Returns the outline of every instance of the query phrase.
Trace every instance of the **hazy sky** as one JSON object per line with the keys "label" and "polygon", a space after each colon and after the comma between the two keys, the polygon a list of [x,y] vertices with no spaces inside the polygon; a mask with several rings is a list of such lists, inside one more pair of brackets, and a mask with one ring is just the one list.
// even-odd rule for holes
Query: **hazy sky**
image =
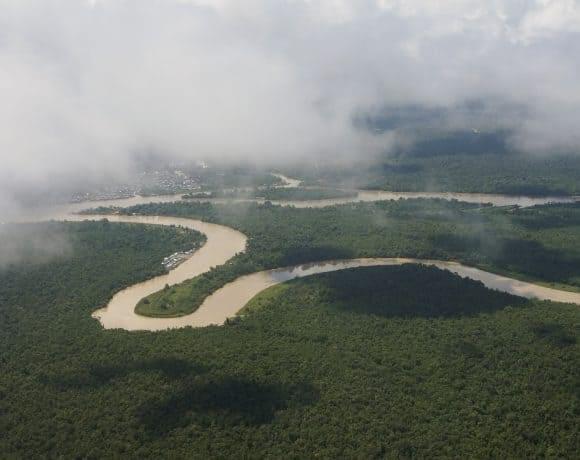
{"label": "hazy sky", "polygon": [[389,147],[399,134],[395,131],[378,135],[354,128],[352,121],[357,115],[413,105],[435,108],[457,108],[473,100],[486,103],[481,119],[468,121],[482,126],[493,122],[514,130],[517,147],[546,153],[580,148],[580,2],[573,0],[147,0],[0,0],[0,203],[9,201],[14,185],[51,186],[67,174],[123,170],[131,154],[144,148],[186,157],[265,158],[294,158],[298,155],[362,155]]}

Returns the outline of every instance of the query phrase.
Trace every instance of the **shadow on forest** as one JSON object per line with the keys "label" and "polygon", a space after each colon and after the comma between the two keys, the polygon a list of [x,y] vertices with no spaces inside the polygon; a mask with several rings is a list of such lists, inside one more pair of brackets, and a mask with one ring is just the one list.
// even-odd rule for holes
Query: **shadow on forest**
{"label": "shadow on forest", "polygon": [[160,436],[175,428],[195,423],[207,426],[212,425],[258,425],[271,422],[277,411],[292,407],[314,404],[320,397],[317,389],[310,384],[286,385],[278,383],[261,383],[238,377],[212,377],[204,375],[208,368],[191,364],[182,360],[169,358],[148,360],[131,363],[126,365],[90,366],[85,371],[70,375],[41,377],[40,382],[61,390],[84,389],[92,389],[103,386],[115,379],[139,372],[160,372],[178,387],[167,396],[143,402],[136,414],[139,421],[150,435],[155,437]]}
{"label": "shadow on forest", "polygon": [[310,281],[323,288],[324,299],[334,307],[346,311],[390,317],[426,317],[454,317],[475,315],[500,310],[508,306],[517,306],[527,303],[526,299],[486,288],[481,282],[463,278],[448,271],[426,266],[411,264],[406,264],[401,266],[369,267],[347,270],[321,275]]}
{"label": "shadow on forest", "polygon": [[571,257],[569,253],[559,250],[548,248],[536,241],[501,238],[448,235],[439,235],[433,239],[433,245],[439,249],[447,252],[463,260],[467,263],[480,263],[493,264],[499,268],[524,274],[548,281],[573,283],[572,279],[579,276],[580,258],[576,257]]}
{"label": "shadow on forest", "polygon": [[447,355],[454,357],[460,356],[464,358],[473,359],[482,359],[485,355],[482,349],[475,343],[469,340],[463,339],[454,340],[454,341],[447,345],[446,349]]}
{"label": "shadow on forest", "polygon": [[554,323],[540,323],[542,324],[537,324],[532,327],[532,331],[537,338],[546,340],[555,346],[562,348],[573,345],[577,343],[576,337],[567,331],[562,325]]}
{"label": "shadow on forest", "polygon": [[518,210],[513,216],[514,221],[520,226],[530,230],[536,230],[560,228],[566,228],[574,226],[580,226],[580,202],[577,203],[549,205],[523,209]]}
{"label": "shadow on forest", "polygon": [[393,164],[385,163],[380,165],[380,169],[385,173],[389,174],[406,174],[404,175],[416,174],[421,172],[426,168],[422,165],[413,163],[405,164]]}
{"label": "shadow on forest", "polygon": [[331,246],[311,246],[305,245],[286,248],[284,250],[284,254],[276,266],[289,266],[324,260],[350,259],[356,257],[356,255],[353,250]]}
{"label": "shadow on forest", "polygon": [[148,432],[153,436],[162,436],[169,431],[182,426],[186,426],[194,422],[203,426],[216,425],[259,425],[271,422],[278,411],[293,406],[302,406],[314,404],[319,398],[319,391],[310,384],[303,383],[298,385],[288,386],[277,383],[261,383],[238,377],[226,377],[216,380],[206,380],[192,383],[182,390],[165,399],[148,402],[141,406],[137,415]]}
{"label": "shadow on forest", "polygon": [[83,371],[74,374],[55,376],[45,376],[41,377],[41,381],[46,384],[50,385],[59,389],[90,388],[98,387],[106,384],[115,379],[120,378],[132,373],[141,372],[159,372],[169,379],[175,379],[182,378],[206,372],[207,368],[200,365],[196,365],[180,359],[172,358],[157,358],[154,359],[110,365],[91,365]]}

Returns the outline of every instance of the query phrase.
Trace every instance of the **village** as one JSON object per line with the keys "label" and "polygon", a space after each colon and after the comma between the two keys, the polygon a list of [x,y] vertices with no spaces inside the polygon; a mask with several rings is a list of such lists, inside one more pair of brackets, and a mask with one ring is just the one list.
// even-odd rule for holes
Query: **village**
{"label": "village", "polygon": [[127,183],[102,186],[95,190],[88,190],[75,192],[69,199],[70,202],[96,201],[128,198],[139,195],[146,196],[152,195],[184,193],[192,192],[199,189],[198,179],[192,177],[180,170],[153,170],[155,171],[142,172]]}
{"label": "village", "polygon": [[191,250],[183,252],[177,252],[163,259],[162,264],[167,271],[171,270],[175,268],[189,258],[194,252],[195,248],[191,249]]}

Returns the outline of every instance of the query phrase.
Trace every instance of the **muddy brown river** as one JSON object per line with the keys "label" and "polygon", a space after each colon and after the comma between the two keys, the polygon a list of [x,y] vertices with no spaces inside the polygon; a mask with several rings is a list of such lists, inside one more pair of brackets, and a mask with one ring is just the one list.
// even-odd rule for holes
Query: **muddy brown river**
{"label": "muddy brown river", "polygon": [[[356,190],[356,196],[344,198],[299,201],[291,200],[273,201],[274,204],[285,206],[293,206],[299,208],[315,208],[361,202],[370,202],[390,200],[425,198],[431,198],[449,200],[454,200],[477,204],[490,204],[494,206],[514,206],[527,207],[538,205],[557,203],[569,203],[580,202],[580,196],[558,196],[536,197],[493,194],[461,193],[429,192],[399,192]],[[63,218],[73,213],[92,207],[106,206],[127,207],[141,204],[158,203],[167,203],[183,201],[192,202],[231,203],[249,202],[264,203],[263,199],[229,199],[215,198],[183,199],[182,194],[173,195],[141,196],[137,195],[129,198],[84,202],[30,210],[26,215],[18,215],[4,216],[2,220],[11,222],[31,220],[30,215],[36,221]],[[291,188],[299,185],[300,181],[278,174],[273,174],[286,182],[281,188]]]}
{"label": "muddy brown river", "polygon": [[[454,262],[403,258],[365,258],[312,263],[259,272],[243,276],[226,285],[208,297],[194,313],[176,318],[153,318],[141,316],[135,313],[135,308],[139,300],[162,289],[167,284],[174,285],[204,273],[212,267],[223,264],[236,254],[244,251],[247,239],[242,233],[224,226],[184,218],[141,216],[90,216],[91,220],[107,217],[110,221],[159,225],[177,225],[197,230],[207,235],[207,242],[186,261],[168,273],[129,287],[116,294],[106,307],[92,313],[106,329],[145,330],[154,331],[191,326],[198,327],[224,324],[226,319],[234,316],[256,295],[269,287],[292,279],[351,268],[415,263],[434,266],[483,283],[490,288],[524,297],[580,304],[580,293],[557,290],[498,275]],[[85,216],[75,216],[73,220],[83,220]]]}
{"label": "muddy brown river", "polygon": [[[178,194],[166,196],[142,197],[67,205],[36,213],[33,219],[23,217],[15,221],[67,220],[72,221],[107,219],[112,222],[135,223],[154,225],[180,226],[196,230],[206,235],[207,242],[187,260],[168,273],[129,287],[117,293],[105,307],[94,312],[93,317],[97,318],[106,329],[145,330],[154,331],[191,326],[196,327],[224,324],[227,318],[234,316],[256,295],[269,287],[292,279],[350,268],[418,263],[445,269],[464,277],[480,281],[490,288],[524,297],[580,304],[580,293],[563,291],[509,278],[462,265],[455,262],[398,258],[369,258],[319,262],[259,272],[241,277],[223,287],[207,298],[195,313],[176,318],[153,318],[137,315],[134,310],[139,300],[162,289],[166,285],[175,285],[209,271],[213,267],[222,265],[237,254],[245,250],[247,239],[245,235],[231,228],[192,219],[160,216],[83,216],[74,213],[92,206],[105,206],[112,205],[122,207],[145,203],[173,202],[182,199]],[[420,197],[454,199],[477,203],[491,203],[495,205],[517,205],[524,206],[553,202],[569,202],[575,199],[566,197],[546,198],[512,197],[499,195],[369,192],[360,191],[358,198],[280,203],[302,207],[319,207],[350,202]]]}

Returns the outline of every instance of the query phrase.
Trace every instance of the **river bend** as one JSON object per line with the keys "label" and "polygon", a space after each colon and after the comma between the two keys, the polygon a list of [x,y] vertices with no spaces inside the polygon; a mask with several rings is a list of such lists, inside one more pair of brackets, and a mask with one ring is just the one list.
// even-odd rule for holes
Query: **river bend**
{"label": "river bend", "polygon": [[[489,288],[524,297],[580,304],[580,293],[558,290],[506,277],[463,265],[456,262],[402,258],[365,258],[318,262],[264,271],[242,276],[208,296],[199,308],[191,314],[175,318],[154,318],[141,316],[134,312],[139,300],[162,289],[167,284],[174,285],[206,272],[212,267],[220,265],[245,249],[247,238],[242,233],[227,227],[184,218],[148,216],[90,216],[89,220],[97,220],[105,217],[114,222],[134,223],[160,225],[174,225],[194,229],[207,235],[207,242],[186,261],[168,273],[129,287],[115,294],[107,306],[94,312],[93,317],[97,318],[106,329],[144,330],[153,331],[186,327],[202,327],[212,325],[222,325],[229,318],[234,316],[256,295],[269,287],[292,279],[351,268],[394,265],[413,263],[435,266],[474,280],[480,281]],[[74,216],[72,220],[84,220],[87,216]]]}
{"label": "river bend", "polygon": [[[74,221],[106,219],[112,222],[134,223],[185,227],[196,230],[206,235],[207,242],[188,259],[168,273],[131,286],[115,294],[106,307],[92,313],[106,329],[145,330],[154,331],[191,326],[196,327],[224,324],[227,318],[234,316],[244,307],[251,298],[269,287],[292,279],[350,268],[418,263],[449,270],[461,276],[480,281],[487,287],[523,297],[580,304],[580,293],[558,290],[513,279],[465,266],[455,262],[399,258],[369,258],[319,262],[258,272],[240,277],[207,297],[198,310],[188,315],[175,318],[152,318],[135,314],[135,308],[139,300],[162,289],[167,284],[171,286],[203,274],[212,268],[223,264],[246,248],[247,236],[228,227],[192,219],[163,216],[79,215],[75,213],[92,205],[125,207],[138,204],[172,202],[182,200],[180,195],[145,197],[137,196],[125,199],[66,205],[35,213],[34,218],[24,217],[14,221],[40,221],[49,219]],[[357,197],[331,200],[284,202],[279,203],[299,207],[320,207],[351,202],[423,197],[453,199],[475,203],[490,203],[494,205],[513,205],[528,206],[553,202],[572,202],[574,198],[563,197],[545,198],[515,197],[495,195],[448,193],[402,193],[359,191]],[[298,182],[278,175],[293,186]]]}

